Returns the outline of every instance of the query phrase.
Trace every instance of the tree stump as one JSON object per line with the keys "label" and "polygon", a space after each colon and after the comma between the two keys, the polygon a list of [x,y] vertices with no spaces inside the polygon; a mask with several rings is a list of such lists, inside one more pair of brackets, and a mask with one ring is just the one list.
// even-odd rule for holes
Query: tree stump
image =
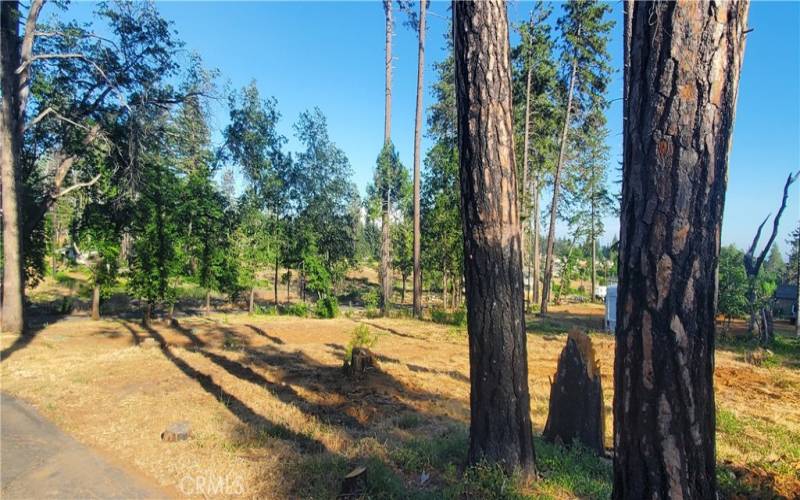
{"label": "tree stump", "polygon": [[350,498],[361,498],[366,490],[366,478],[367,468],[363,466],[359,466],[354,469],[344,477],[339,495],[336,497],[341,499]]}
{"label": "tree stump", "polygon": [[575,440],[599,454],[604,454],[604,432],[605,414],[599,366],[596,360],[590,338],[584,332],[570,332],[567,343],[560,356],[554,380],[551,386],[548,417],[543,434],[544,438],[552,442],[561,442],[568,445]]}
{"label": "tree stump", "polygon": [[359,347],[354,347],[349,360],[345,358],[343,366],[343,370],[345,374],[351,377],[356,376],[361,376],[365,373],[367,369],[376,367],[376,364],[372,355],[368,349]]}

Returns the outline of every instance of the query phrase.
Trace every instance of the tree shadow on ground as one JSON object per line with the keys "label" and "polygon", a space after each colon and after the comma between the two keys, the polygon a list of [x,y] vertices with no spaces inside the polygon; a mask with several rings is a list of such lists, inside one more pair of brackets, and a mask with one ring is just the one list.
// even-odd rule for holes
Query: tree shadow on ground
{"label": "tree shadow on ground", "polygon": [[385,331],[402,337],[414,339],[418,340],[422,338],[420,337],[401,332],[398,330],[393,328],[380,325],[376,323],[363,320],[358,321],[354,321],[357,323],[361,323],[380,330]]}
{"label": "tree shadow on ground", "polygon": [[322,443],[306,435],[300,434],[280,424],[276,424],[258,413],[242,401],[213,381],[211,376],[196,369],[183,359],[175,354],[171,347],[160,333],[150,326],[143,326],[149,335],[157,341],[164,356],[188,377],[194,380],[209,394],[222,404],[244,424],[257,427],[273,435],[284,437],[300,446],[303,450],[312,451],[320,451],[326,449]]}
{"label": "tree shadow on ground", "polygon": [[16,352],[25,348],[40,334],[42,330],[53,324],[66,320],[70,316],[67,314],[58,314],[48,311],[41,311],[36,305],[26,308],[26,323],[24,332],[15,339],[12,344],[0,352],[0,363],[4,362]]}
{"label": "tree shadow on ground", "polygon": [[[403,400],[428,401],[437,396],[408,386],[394,377],[379,370],[373,370],[362,379],[353,379],[345,376],[340,366],[323,364],[299,351],[286,352],[268,344],[254,348],[244,339],[236,350],[242,357],[238,361],[212,351],[209,344],[191,330],[174,321],[171,328],[187,337],[191,344],[190,350],[203,356],[230,374],[240,379],[260,386],[285,403],[293,405],[304,413],[318,418],[327,424],[338,426],[348,431],[362,432],[371,419],[392,416],[398,411],[418,411]],[[316,402],[300,395],[293,387],[299,387],[314,393]],[[270,372],[278,381],[269,380],[250,366],[262,368]],[[239,335],[234,329],[223,327],[226,334]],[[332,344],[339,349],[344,349],[337,344]]]}
{"label": "tree shadow on ground", "polygon": [[272,336],[268,334],[262,329],[253,325],[249,324],[245,324],[244,326],[250,329],[256,334],[265,338],[276,344],[280,344],[281,345],[285,343],[282,339]]}
{"label": "tree shadow on ground", "polygon": [[[446,371],[429,368],[423,366],[402,362],[401,360],[373,352],[372,354],[375,359],[382,363],[387,363],[392,364],[403,365],[409,370],[413,372],[424,373],[447,376],[454,380],[461,382],[469,383],[469,378],[455,370]],[[346,350],[342,345],[333,343],[323,344],[334,352],[337,357],[343,360]]]}
{"label": "tree shadow on ground", "polygon": [[[299,452],[282,467],[281,475],[284,479],[288,496],[310,497],[309,481],[322,484],[323,497],[334,497],[343,475],[357,464],[369,463],[373,474],[377,466],[402,484],[400,477],[385,464],[387,452],[412,446],[414,435],[447,432],[442,429],[464,429],[464,423],[438,409],[441,403],[451,411],[456,407],[463,414],[466,410],[464,402],[424,390],[379,370],[371,370],[362,378],[345,377],[340,365],[321,362],[300,351],[287,351],[272,343],[252,346],[246,340],[249,332],[219,325],[200,331],[175,323],[144,330],[157,341],[164,356],[188,377],[194,380],[209,394],[224,405],[240,421],[231,438],[239,445],[251,448],[272,448],[273,438],[296,444]],[[232,394],[224,379],[219,379],[217,370],[201,369],[189,356],[198,354],[227,374],[258,387],[312,420],[298,420],[300,426],[277,423]],[[220,329],[227,336],[238,335],[242,340],[237,348],[227,349],[221,345]],[[411,421],[417,422],[413,434],[400,430]],[[382,452],[362,443],[380,443]],[[262,491],[256,495],[275,496],[275,491]],[[190,342],[186,344],[173,334],[181,336]],[[337,351],[343,348],[337,344],[332,344]],[[325,470],[307,470],[319,466]]]}

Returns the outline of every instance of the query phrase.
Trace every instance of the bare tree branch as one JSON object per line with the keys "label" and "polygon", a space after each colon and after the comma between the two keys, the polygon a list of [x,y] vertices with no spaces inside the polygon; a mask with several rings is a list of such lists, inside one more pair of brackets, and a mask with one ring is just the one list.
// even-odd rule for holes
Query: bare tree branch
{"label": "bare tree branch", "polygon": [[58,198],[66,195],[72,191],[86,187],[91,186],[100,180],[101,174],[97,174],[97,175],[88,181],[84,182],[78,182],[67,188],[66,188],[53,196],[54,198]]}
{"label": "bare tree branch", "polygon": [[781,217],[786,207],[788,198],[789,188],[800,176],[800,171],[794,174],[790,173],[785,183],[781,205],[773,221],[773,226],[771,235],[766,245],[761,252],[754,263],[753,260],[756,246],[762,229],[769,217],[769,215],[759,227],[752,244],[745,258],[745,263],[748,273],[753,276],[757,275],[773,244],[777,234]]}

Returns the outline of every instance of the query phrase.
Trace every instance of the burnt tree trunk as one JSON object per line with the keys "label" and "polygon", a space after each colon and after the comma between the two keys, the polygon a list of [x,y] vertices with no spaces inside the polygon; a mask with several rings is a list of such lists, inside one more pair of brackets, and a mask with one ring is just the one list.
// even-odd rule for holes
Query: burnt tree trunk
{"label": "burnt tree trunk", "polygon": [[455,60],[462,217],[464,233],[464,269],[466,279],[471,391],[470,396],[471,409],[469,461],[475,463],[485,460],[500,464],[507,471],[519,470],[524,474],[535,474],[535,458],[532,437],[524,314],[522,262],[520,242],[520,224],[513,142],[512,103],[507,15],[505,2],[495,1],[453,2]]}
{"label": "burnt tree trunk", "polygon": [[595,359],[595,355],[590,338],[585,333],[571,332],[560,355],[555,376],[551,387],[548,416],[543,435],[545,439],[567,445],[577,441],[600,455],[604,454],[605,411],[599,365]]}
{"label": "burnt tree trunk", "polygon": [[0,75],[3,97],[0,103],[0,181],[2,187],[2,211],[3,225],[2,229],[3,263],[2,308],[1,326],[4,333],[22,333],[24,326],[24,314],[23,307],[24,289],[21,223],[21,216],[19,204],[19,166],[21,147],[21,121],[24,119],[20,112],[20,105],[18,97],[20,78],[16,71],[20,66],[19,5],[17,1],[4,1],[0,7],[2,16],[0,20]]}
{"label": "burnt tree trunk", "polygon": [[727,166],[749,2],[625,3],[625,96],[624,148],[615,368],[613,497],[629,499],[658,498],[716,498],[715,453],[715,409],[713,385],[715,329],[716,285],[721,224],[727,179]]}
{"label": "burnt tree trunk", "polygon": [[420,11],[418,39],[418,66],[414,145],[413,200],[413,315],[417,318],[421,318],[421,300],[422,288],[421,265],[421,239],[420,178],[421,130],[423,117],[424,71],[426,23],[426,15],[427,1],[420,1]]}

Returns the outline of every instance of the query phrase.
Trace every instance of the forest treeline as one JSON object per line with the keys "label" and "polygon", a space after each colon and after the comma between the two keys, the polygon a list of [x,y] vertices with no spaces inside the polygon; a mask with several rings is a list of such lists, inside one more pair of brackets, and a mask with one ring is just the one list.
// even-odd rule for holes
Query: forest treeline
{"label": "forest treeline", "polygon": [[[315,300],[322,315],[336,314],[336,290],[348,270],[365,261],[382,261],[386,250],[390,272],[402,278],[402,295],[413,287],[414,207],[412,179],[388,133],[385,145],[376,145],[374,177],[363,198],[354,184],[348,156],[333,142],[324,114],[314,106],[294,119],[295,152],[288,150],[278,98],[263,91],[264,81],[228,91],[222,74],[208,67],[184,45],[153,3],[98,3],[90,24],[62,21],[58,6],[48,6],[56,15],[43,20],[41,2],[34,1],[26,11],[15,2],[4,2],[4,20],[18,19],[18,29],[4,29],[7,65],[22,71],[3,71],[9,94],[16,99],[4,122],[18,142],[6,169],[7,207],[15,200],[19,216],[17,236],[11,218],[5,221],[4,326],[13,331],[14,317],[21,317],[22,288],[33,286],[64,257],[78,259],[89,268],[97,302],[124,276],[129,293],[142,302],[146,317],[156,305],[171,311],[181,280],[190,280],[206,291],[207,305],[212,291],[253,305],[254,288],[272,288],[277,303],[279,286],[293,279],[301,284],[303,298]],[[593,286],[614,273],[612,246],[598,247],[604,219],[618,205],[607,187],[608,160],[605,92],[611,73],[607,46],[612,22],[605,19],[611,7],[597,2],[569,2],[558,8],[541,2],[534,4],[529,18],[515,27],[518,43],[512,50],[515,140],[530,308],[538,308],[570,291],[573,279],[584,278]],[[425,132],[433,144],[421,157],[419,225],[421,288],[441,295],[445,308],[463,304],[463,247],[459,189],[455,83],[452,37],[447,33],[448,56],[433,65],[432,101],[424,108]],[[388,30],[394,29],[393,7],[413,30],[393,36],[418,36],[424,20],[407,2],[385,3]],[[228,121],[217,142],[210,124],[212,107],[227,106]],[[567,223],[570,237],[557,239],[552,229],[558,219]],[[12,279],[17,260],[22,273],[17,286]],[[387,102],[390,106],[391,75],[389,71]]]}

